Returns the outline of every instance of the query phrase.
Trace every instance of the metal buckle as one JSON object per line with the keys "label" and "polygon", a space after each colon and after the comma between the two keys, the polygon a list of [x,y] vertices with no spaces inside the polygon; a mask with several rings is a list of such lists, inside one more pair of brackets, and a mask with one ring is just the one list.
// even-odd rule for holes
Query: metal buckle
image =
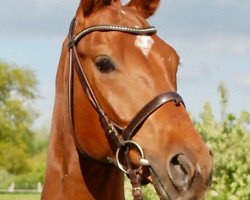
{"label": "metal buckle", "polygon": [[135,168],[136,172],[140,172],[139,171],[142,167],[143,166],[149,166],[149,162],[144,158],[144,153],[140,145],[137,143],[133,141],[129,140],[130,141],[124,141],[124,145],[117,149],[116,154],[116,160],[118,168],[122,171],[127,174],[129,174],[129,170],[123,165],[121,163],[119,159],[120,154],[121,150],[125,150],[126,148],[127,147],[132,145],[137,148],[138,152],[139,152],[141,157],[140,161],[140,165],[136,170]]}
{"label": "metal buckle", "polygon": [[132,188],[132,193],[136,193],[137,191],[141,193],[139,194],[142,194],[142,189],[139,187],[134,187],[136,188]]}
{"label": "metal buckle", "polygon": [[108,123],[109,130],[108,131],[108,135],[112,134],[115,130],[115,129],[113,125],[114,124]]}

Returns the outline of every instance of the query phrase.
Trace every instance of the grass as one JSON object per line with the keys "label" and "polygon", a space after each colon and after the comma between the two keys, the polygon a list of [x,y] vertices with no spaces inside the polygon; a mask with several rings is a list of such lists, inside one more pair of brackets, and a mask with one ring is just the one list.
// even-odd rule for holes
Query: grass
{"label": "grass", "polygon": [[[0,200],[40,200],[41,194],[37,193],[23,193],[13,192],[15,193],[0,192]],[[155,200],[159,199],[156,194],[155,190],[154,190],[153,186],[150,185],[146,187],[142,187],[144,200],[150,200],[154,199]],[[133,199],[131,193],[131,185],[128,179],[126,177],[125,186],[125,194],[126,200],[131,200]]]}
{"label": "grass", "polygon": [[8,193],[0,193],[0,200],[40,200],[40,198],[41,194],[37,193],[10,193],[12,194]]}

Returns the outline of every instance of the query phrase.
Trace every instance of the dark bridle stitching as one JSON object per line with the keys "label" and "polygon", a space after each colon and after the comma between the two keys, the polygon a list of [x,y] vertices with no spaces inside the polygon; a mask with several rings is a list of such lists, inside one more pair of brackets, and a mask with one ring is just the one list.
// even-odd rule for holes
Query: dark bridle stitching
{"label": "dark bridle stitching", "polygon": [[[68,45],[69,53],[70,54],[69,59],[70,64],[69,75],[69,106],[68,104],[69,111],[70,125],[73,132],[73,136],[77,147],[81,154],[89,160],[100,163],[105,164],[92,158],[85,153],[81,148],[76,137],[74,129],[73,110],[72,108],[73,104],[73,77],[74,73],[73,66],[74,59],[73,55],[75,56],[77,67],[75,65],[75,68],[83,88],[89,100],[96,111],[99,115],[99,119],[103,129],[106,133],[106,135],[111,141],[114,144],[116,151],[125,146],[125,140],[126,144],[130,142],[132,138],[138,131],[148,117],[160,107],[168,102],[173,101],[178,107],[181,103],[185,106],[183,101],[180,95],[175,92],[166,92],[158,96],[151,101],[142,108],[131,121],[125,129],[124,129],[110,120],[106,115],[104,111],[101,107],[90,85],[87,77],[83,69],[76,51],[76,46],[80,39],[92,32],[97,31],[116,31],[123,32],[136,35],[151,35],[156,33],[156,29],[154,27],[144,28],[135,28],[125,27],[113,25],[102,25],[90,27],[84,30],[74,37],[75,17],[71,23],[69,34],[70,41]],[[129,163],[128,164],[128,175],[131,181],[132,187],[133,188],[132,192],[134,199],[142,200],[142,193],[140,187],[140,181],[136,174],[137,174],[137,170],[130,167]],[[118,167],[117,163],[119,163],[119,157],[116,161],[107,157],[108,162]],[[129,162],[130,162],[128,157],[129,147],[130,146],[126,146],[124,154]],[[140,146],[136,142],[136,145]],[[119,169],[123,171],[120,167]]]}

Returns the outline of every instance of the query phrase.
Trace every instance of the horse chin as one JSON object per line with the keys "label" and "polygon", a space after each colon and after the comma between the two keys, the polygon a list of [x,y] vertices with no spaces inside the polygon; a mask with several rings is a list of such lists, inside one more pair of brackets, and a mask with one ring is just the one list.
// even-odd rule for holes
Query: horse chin
{"label": "horse chin", "polygon": [[152,183],[160,199],[161,200],[178,200],[204,200],[204,195],[198,195],[192,192],[188,192],[186,193],[177,191],[175,187],[173,186],[172,182],[169,177],[163,182],[157,175],[153,168],[151,168],[150,171],[152,179]]}
{"label": "horse chin", "polygon": [[151,183],[153,184],[156,191],[158,195],[161,200],[171,200],[171,199],[168,193],[164,188],[161,182],[156,174],[152,168],[151,167],[150,171],[153,182]]}

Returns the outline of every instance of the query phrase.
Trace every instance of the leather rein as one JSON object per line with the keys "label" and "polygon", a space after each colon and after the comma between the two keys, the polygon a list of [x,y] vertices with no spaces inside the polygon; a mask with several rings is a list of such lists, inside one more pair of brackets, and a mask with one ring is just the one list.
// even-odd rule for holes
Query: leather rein
{"label": "leather rein", "polygon": [[[103,164],[112,164],[117,167],[123,172],[128,175],[132,185],[132,194],[135,200],[142,200],[143,198],[141,190],[140,179],[138,175],[140,169],[144,166],[150,166],[150,163],[145,159],[143,151],[140,145],[132,140],[132,139],[150,115],[163,105],[169,102],[174,102],[178,107],[181,103],[185,106],[181,96],[175,92],[166,92],[161,94],[145,105],[135,116],[125,128],[121,127],[111,120],[105,112],[101,105],[99,103],[87,77],[84,68],[81,64],[77,51],[77,44],[83,37],[93,32],[105,32],[116,31],[136,35],[152,35],[157,32],[154,27],[142,28],[135,28],[113,25],[103,25],[93,26],[85,29],[75,36],[74,33],[76,19],[74,18],[71,23],[69,31],[69,42],[68,46],[69,54],[69,78],[68,99],[69,103],[68,105],[70,124],[76,146],[78,150],[86,159]],[[81,83],[82,87],[88,98],[91,104],[99,116],[100,123],[105,133],[111,148],[114,153],[116,154],[115,159],[108,157],[106,161],[98,161],[88,156],[80,146],[75,134],[73,114],[73,95],[74,89],[73,85],[74,77],[74,68]],[[129,149],[133,147],[139,152],[141,157],[140,162],[140,167],[136,169],[133,168],[129,158]],[[120,160],[125,157],[126,163],[126,168]]]}

